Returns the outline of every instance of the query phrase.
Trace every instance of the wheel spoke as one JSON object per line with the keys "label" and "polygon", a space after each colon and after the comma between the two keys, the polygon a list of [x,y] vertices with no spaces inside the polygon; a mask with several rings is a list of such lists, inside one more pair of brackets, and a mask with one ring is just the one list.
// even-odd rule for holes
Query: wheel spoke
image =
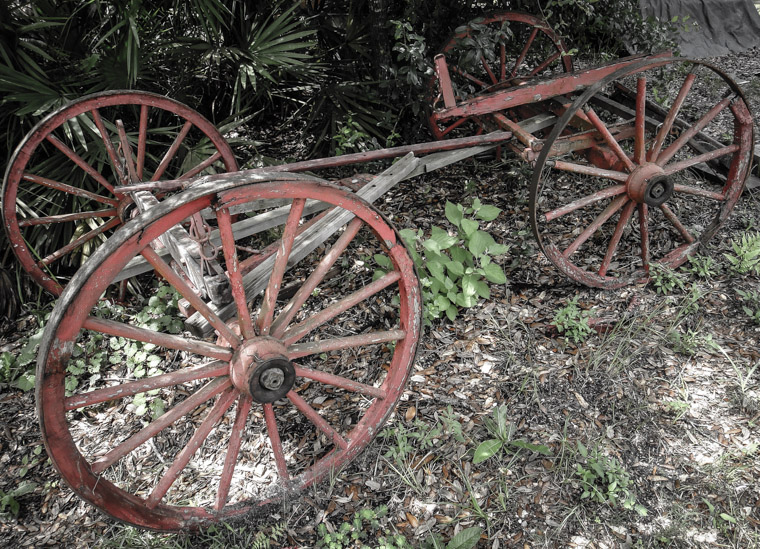
{"label": "wheel spoke", "polygon": [[354,381],[346,378],[321,371],[303,367],[295,366],[296,375],[302,377],[339,388],[364,395],[371,398],[377,398],[384,399],[386,396],[386,391],[380,388]]}
{"label": "wheel spoke", "polygon": [[90,112],[93,118],[109,157],[114,175],[117,180],[125,184],[124,175],[121,170],[114,147],[99,111],[97,108],[93,108]]}
{"label": "wheel spoke", "polygon": [[177,335],[169,334],[143,328],[120,322],[89,316],[82,327],[86,329],[109,335],[153,344],[162,347],[184,351],[189,353],[196,354],[217,360],[230,361],[232,357],[231,349],[203,341],[188,339]]}
{"label": "wheel spoke", "polygon": [[450,67],[451,71],[456,73],[466,79],[471,81],[482,88],[487,88],[488,84],[465,71],[461,70],[460,68],[455,65]]}
{"label": "wheel spoke", "polygon": [[270,332],[273,337],[280,337],[296,313],[322,281],[328,272],[356,235],[361,228],[363,223],[360,218],[353,218],[344,232],[322,259],[318,265],[292,298],[285,306],[272,324]]}
{"label": "wheel spoke", "polygon": [[636,205],[633,201],[626,202],[626,204],[621,214],[606,253],[599,270],[599,275],[605,277],[622,236],[624,230],[631,218]]}
{"label": "wheel spoke", "polygon": [[137,183],[138,181],[136,169],[132,154],[132,149],[130,144],[122,121],[117,119],[116,126],[120,141],[122,153],[127,171],[128,181],[132,183]]}
{"label": "wheel spoke", "polygon": [[719,158],[734,153],[740,149],[740,147],[737,143],[710,151],[682,161],[672,163],[664,166],[663,171],[663,175],[668,176],[687,169],[693,166]]}
{"label": "wheel spoke", "polygon": [[197,175],[207,168],[209,167],[222,158],[221,153],[217,151],[214,154],[198,164],[177,178],[181,180],[185,179],[189,179]]}
{"label": "wheel spoke", "polygon": [[45,138],[60,151],[100,184],[113,194],[113,187],[99,172],[83,159],[74,151],[53,135],[49,135]]}
{"label": "wheel spoke", "polygon": [[248,306],[235,243],[235,238],[233,233],[230,213],[228,208],[221,208],[216,214],[222,246],[226,264],[228,277],[230,282],[232,295],[237,307],[241,332],[246,339],[254,337],[255,334]]}
{"label": "wheel spoke", "polygon": [[53,224],[95,218],[112,217],[117,215],[117,211],[113,209],[88,212],[81,212],[75,213],[24,219],[20,219],[18,223],[19,227],[25,227],[29,226]]}
{"label": "wheel spoke", "polygon": [[572,202],[554,210],[547,212],[544,216],[546,221],[551,221],[572,212],[592,204],[604,199],[620,195],[626,192],[626,185],[616,185],[602,190]]}
{"label": "wheel spoke", "polygon": [[273,406],[270,402],[263,405],[266,426],[272,448],[279,477],[285,481],[289,480],[289,476],[285,460],[283,448],[276,422]]}
{"label": "wheel spoke", "polygon": [[719,201],[723,201],[727,199],[725,193],[719,193],[705,189],[679,184],[674,184],[674,191],[677,192],[713,199]]}
{"label": "wheel spoke", "polygon": [[690,72],[685,79],[674,102],[664,120],[662,126],[659,130],[649,154],[651,162],[657,162],[661,150],[667,136],[670,132],[677,116],[696,78],[695,72]]}
{"label": "wheel spoke", "polygon": [[502,43],[500,46],[499,56],[500,66],[500,77],[499,81],[502,82],[506,79],[506,46]]}
{"label": "wheel spoke", "polygon": [[672,210],[665,204],[658,206],[668,220],[678,231],[687,243],[693,243],[695,240],[694,236],[690,234],[688,230],[680,221]]}
{"label": "wheel spoke", "polygon": [[233,348],[237,348],[240,344],[240,339],[224,322],[188,285],[153,249],[148,246],[141,251],[143,256],[154,268],[163,277],[189,302],[192,307],[206,319],[209,323]]}
{"label": "wheel spoke", "polygon": [[305,204],[305,199],[294,199],[291,205],[291,209],[286,222],[275,259],[274,264],[264,296],[257,322],[257,327],[261,335],[268,335],[272,321],[277,298],[296,235]]}
{"label": "wheel spoke", "polygon": [[455,122],[448,126],[446,128],[442,133],[441,131],[441,136],[445,136],[449,133],[469,120],[469,118],[464,118],[464,117],[456,120]]}
{"label": "wheel spoke", "polygon": [[288,349],[288,357],[292,360],[303,357],[343,349],[360,347],[393,341],[403,340],[406,335],[406,331],[399,329],[386,331],[370,332],[357,335],[338,338],[331,338],[310,342],[292,345]]}
{"label": "wheel spoke", "polygon": [[187,120],[185,123],[172,144],[161,161],[156,171],[151,178],[151,181],[158,181],[163,175],[169,164],[176,154],[185,138],[193,125],[191,121]]}
{"label": "wheel spoke", "polygon": [[674,155],[705,127],[722,111],[733,101],[735,95],[730,95],[718,103],[712,108],[690,128],[682,133],[674,142],[658,155],[656,162],[657,165],[662,166],[666,165]]}
{"label": "wheel spoke", "polygon": [[629,199],[627,195],[623,195],[616,197],[579,236],[575,240],[562,254],[565,259],[569,257],[608,220],[619,210],[622,208]]}
{"label": "wheel spoke", "polygon": [[646,141],[645,137],[646,127],[646,94],[647,84],[646,77],[642,76],[637,79],[636,111],[635,109],[635,128],[634,151],[634,162],[640,165],[644,163],[646,159]]}
{"label": "wheel spoke", "polygon": [[559,160],[555,160],[553,166],[556,169],[586,175],[604,178],[623,183],[628,179],[628,174],[619,171],[601,168],[591,165],[578,164]]}
{"label": "wheel spoke", "polygon": [[155,508],[187,465],[192,457],[197,451],[206,439],[215,425],[234,402],[238,394],[232,387],[222,394],[206,417],[186,445],[180,452],[147,499],[146,504],[148,508]]}
{"label": "wheel spoke", "polygon": [[241,394],[237,405],[236,416],[232,428],[219,485],[216,501],[214,507],[217,511],[221,510],[224,506],[227,500],[234,470],[237,462],[242,441],[242,434],[245,427],[252,403],[252,399],[247,395]]}
{"label": "wheel spoke", "polygon": [[138,179],[142,181],[143,180],[145,159],[147,136],[148,112],[148,104],[141,104],[138,132],[138,145],[136,170]]}
{"label": "wheel spoke", "polygon": [[298,324],[290,327],[283,334],[282,338],[285,345],[287,346],[291,345],[303,337],[308,333],[346,311],[358,303],[367,299],[378,292],[397,281],[402,277],[398,271],[392,271],[361,289],[356,291],[337,302],[327,307],[318,313]]}
{"label": "wheel spoke", "polygon": [[629,172],[632,172],[635,168],[634,164],[624,151],[601,119],[597,115],[591,107],[585,106],[584,111],[585,113],[594,127],[601,135],[606,143],[624,165]]}
{"label": "wheel spoke", "polygon": [[[531,32],[525,45],[523,49],[518,57],[510,74],[510,78],[514,78],[517,74],[518,70],[520,66],[523,62],[531,46],[537,35],[539,29],[536,27],[534,27]],[[504,78],[502,76],[502,81]]]}
{"label": "wheel spoke", "polygon": [[23,180],[51,188],[76,196],[87,198],[97,202],[113,206],[117,206],[119,204],[118,200],[112,198],[106,197],[54,180],[29,173],[24,173]]}
{"label": "wheel spoke", "polygon": [[206,378],[225,376],[229,371],[229,364],[221,362],[215,362],[203,366],[192,368],[186,368],[168,373],[124,383],[71,396],[65,399],[65,409],[68,411],[77,409],[112,400],[121,399],[152,390]]}
{"label": "wheel spoke", "polygon": [[200,405],[231,387],[231,382],[228,377],[220,377],[209,382],[202,388],[186,399],[166,412],[158,418],[104,455],[94,461],[91,466],[93,472],[100,473],[117,461],[157,434],[165,428],[187,414]]}
{"label": "wheel spoke", "polygon": [[491,83],[495,85],[499,82],[489,65],[485,57],[481,55],[481,63],[488,76],[491,80]]}
{"label": "wheel spoke", "polygon": [[559,58],[562,52],[557,51],[551,55],[542,63],[535,68],[529,73],[528,77],[532,77],[538,74],[548,67],[548,66]]}
{"label": "wheel spoke", "polygon": [[348,447],[347,441],[323,418],[299,395],[292,390],[287,393],[287,397],[303,415],[307,417],[321,432],[325,434],[332,443],[344,450]]}
{"label": "wheel spoke", "polygon": [[650,269],[650,248],[649,244],[650,240],[649,233],[649,221],[648,204],[642,203],[638,205],[639,222],[641,241],[641,256],[643,267],[648,276]]}
{"label": "wheel spoke", "polygon": [[44,258],[39,263],[40,266],[48,266],[65,255],[76,249],[83,244],[91,240],[106,231],[119,225],[121,222],[120,218],[114,217],[105,223],[81,236],[75,240]]}

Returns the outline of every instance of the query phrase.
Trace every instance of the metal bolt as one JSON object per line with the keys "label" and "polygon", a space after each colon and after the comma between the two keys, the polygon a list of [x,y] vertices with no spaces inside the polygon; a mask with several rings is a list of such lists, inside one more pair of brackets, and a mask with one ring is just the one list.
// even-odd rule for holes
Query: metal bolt
{"label": "metal bolt", "polygon": [[260,384],[265,388],[273,391],[279,389],[282,385],[285,379],[285,374],[280,368],[270,368],[262,373],[260,379]]}

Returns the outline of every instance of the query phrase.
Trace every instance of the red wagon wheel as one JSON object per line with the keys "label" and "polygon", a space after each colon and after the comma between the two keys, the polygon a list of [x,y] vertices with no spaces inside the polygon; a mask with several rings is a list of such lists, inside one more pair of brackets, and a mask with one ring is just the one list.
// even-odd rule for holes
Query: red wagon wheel
{"label": "red wagon wheel", "polygon": [[[37,404],[44,440],[52,462],[76,493],[115,518],[150,529],[178,530],[228,519],[301,490],[347,464],[373,439],[400,397],[414,359],[421,323],[420,292],[411,259],[394,229],[372,206],[345,190],[293,174],[250,176],[244,185],[222,175],[197,184],[123,225],[81,268],[66,287],[51,316],[40,350],[37,373]],[[213,342],[171,331],[158,317],[150,329],[122,312],[97,300],[128,261],[140,253],[218,332]],[[169,228],[197,212],[217,219],[218,229],[211,238],[219,246],[234,295],[231,317],[203,303],[149,244]],[[91,366],[105,349],[109,357],[95,374]],[[148,354],[130,365],[128,352]],[[259,280],[263,280],[262,292],[254,292]]]}
{"label": "red wagon wheel", "polygon": [[[521,84],[530,79],[562,72],[573,72],[572,58],[560,37],[543,20],[527,14],[516,12],[504,12],[477,19],[458,29],[441,51],[446,57],[449,72],[457,101]],[[476,118],[467,118],[439,121],[432,112],[428,118],[428,124],[434,137],[438,139],[483,133],[490,129],[484,120]],[[430,84],[430,104],[433,110],[443,107],[437,77],[432,77]]]}
{"label": "red wagon wheel", "polygon": [[[642,62],[612,74],[583,92],[554,128],[537,161],[530,192],[531,221],[535,235],[547,257],[566,275],[591,287],[612,288],[648,280],[652,263],[671,268],[677,267],[717,232],[738,200],[751,166],[753,151],[753,122],[746,100],[734,82],[712,65],[682,58]],[[591,137],[596,146],[573,153],[573,145]]]}
{"label": "red wagon wheel", "polygon": [[[43,287],[55,295],[59,295],[65,282],[81,264],[121,223],[132,202],[127,196],[114,194],[113,187],[127,182],[190,178],[200,175],[237,170],[237,164],[231,149],[219,131],[204,117],[180,102],[153,93],[114,91],[86,96],[57,110],[38,123],[14,152],[4,179],[2,193],[4,226],[13,249],[24,269]],[[135,166],[131,174],[128,167]]]}

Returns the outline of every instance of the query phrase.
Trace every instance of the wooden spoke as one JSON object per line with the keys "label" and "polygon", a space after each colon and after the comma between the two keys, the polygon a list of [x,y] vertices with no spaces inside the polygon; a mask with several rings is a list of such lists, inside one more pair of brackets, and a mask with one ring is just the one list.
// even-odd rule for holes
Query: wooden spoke
{"label": "wooden spoke", "polygon": [[695,240],[695,238],[681,222],[677,217],[673,211],[665,204],[658,206],[668,220],[678,231],[687,243],[693,243]]}
{"label": "wooden spoke", "polygon": [[543,217],[548,221],[556,219],[562,216],[582,208],[596,203],[604,199],[614,197],[626,193],[626,185],[616,185],[601,190],[556,209],[548,212]]}
{"label": "wooden spoke", "polygon": [[272,448],[279,477],[285,481],[289,480],[289,476],[285,459],[283,448],[276,421],[272,404],[266,402],[263,406],[264,410],[264,416],[268,434]]}
{"label": "wooden spoke", "polygon": [[355,217],[349,224],[344,232],[325,255],[296,293],[286,305],[272,324],[270,332],[273,337],[280,337],[297,312],[322,281],[330,269],[345,250],[361,228],[364,222]]}
{"label": "wooden spoke", "polygon": [[99,195],[64,183],[40,176],[29,173],[24,173],[23,180],[61,191],[71,195],[86,198],[104,204],[113,206],[117,206],[119,202],[115,199]]}
{"label": "wooden spoke", "polygon": [[248,306],[235,243],[229,209],[223,208],[217,211],[217,219],[227,270],[227,274],[230,282],[232,295],[237,307],[239,323],[243,337],[247,339],[255,336],[253,324]]}
{"label": "wooden spoke", "polygon": [[605,209],[573,242],[570,246],[563,251],[562,255],[566,258],[570,256],[604,224],[608,220],[619,210],[622,208],[629,199],[627,195],[622,195],[614,199]]}
{"label": "wooden spoke", "polygon": [[646,77],[642,76],[637,78],[637,90],[636,99],[635,122],[634,155],[634,162],[639,165],[643,164],[646,160],[646,94],[647,84]]}
{"label": "wooden spoke", "polygon": [[356,291],[302,322],[287,329],[283,334],[282,338],[287,347],[291,345],[309,333],[330,320],[385,288],[399,280],[400,274],[396,271],[392,271],[361,289]]}
{"label": "wooden spoke", "polygon": [[113,228],[121,224],[121,220],[116,216],[105,223],[81,236],[72,242],[56,251],[39,261],[39,266],[49,266],[54,262],[82,245],[108,230]]}
{"label": "wooden spoke", "polygon": [[614,233],[611,239],[606,253],[599,270],[599,275],[605,277],[610,266],[613,257],[617,249],[624,230],[631,218],[636,205],[634,201],[628,201],[622,211]]}
{"label": "wooden spoke", "polygon": [[176,421],[190,412],[203,403],[221,393],[230,389],[231,383],[228,377],[219,377],[208,383],[195,393],[166,412],[157,419],[92,463],[92,470],[96,473],[102,472],[123,457]]}
{"label": "wooden spoke", "polygon": [[392,330],[364,333],[359,335],[325,339],[311,342],[292,345],[288,349],[288,356],[292,359],[348,348],[352,348],[400,340],[405,337],[406,331],[400,330]]}
{"label": "wooden spoke", "polygon": [[148,116],[148,110],[149,108],[147,104],[142,104],[140,108],[138,135],[138,144],[136,166],[136,171],[138,179],[142,181],[144,176],[144,172],[147,138]]}
{"label": "wooden spoke", "polygon": [[225,323],[188,285],[151,247],[145,247],[141,252],[143,256],[153,267],[162,276],[191,304],[193,308],[205,318],[222,336],[225,340],[231,344],[233,348],[237,348],[240,344],[240,338]]}
{"label": "wooden spoke", "polygon": [[178,177],[178,179],[189,179],[199,174],[220,160],[222,157],[221,153],[217,151],[211,156],[201,162],[183,174]]}
{"label": "wooden spoke", "polygon": [[88,212],[82,212],[74,213],[24,219],[19,220],[19,227],[25,227],[37,225],[45,225],[96,218],[114,217],[118,212],[114,209],[100,210]]}
{"label": "wooden spoke", "polygon": [[166,494],[172,485],[208,436],[216,423],[221,419],[221,417],[234,402],[239,394],[230,387],[219,398],[212,409],[195,432],[188,443],[179,453],[170,467],[160,480],[146,501],[147,508],[155,508]]}
{"label": "wooden spoke", "polygon": [[644,203],[638,205],[641,245],[641,254],[642,264],[646,273],[648,274],[650,269],[650,259],[649,244],[650,240],[649,233],[649,220],[648,205]]}
{"label": "wooden spoke", "polygon": [[291,390],[287,395],[287,397],[305,417],[311,421],[316,426],[318,430],[325,434],[332,443],[344,450],[348,447],[348,442],[302,398],[295,392]]}
{"label": "wooden spoke", "polygon": [[188,119],[185,123],[172,144],[161,161],[156,171],[151,178],[151,181],[158,181],[163,175],[169,164],[176,154],[185,138],[189,132],[193,124]]}
{"label": "wooden spoke", "polygon": [[308,368],[296,366],[296,375],[322,383],[346,390],[364,395],[370,398],[385,398],[386,393],[383,389],[361,383],[356,382],[347,378]]}
{"label": "wooden spoke", "polygon": [[65,399],[65,409],[69,411],[112,400],[121,399],[152,390],[206,378],[225,376],[229,371],[229,364],[221,362],[215,362],[207,365],[193,368],[187,368],[168,373],[119,384],[74,395]]}
{"label": "wooden spoke", "polygon": [[126,185],[126,181],[116,154],[114,147],[100,113],[99,109],[93,108],[90,112],[106,149],[112,168],[115,179]]}
{"label": "wooden spoke", "polygon": [[305,199],[295,199],[292,204],[290,212],[285,225],[284,230],[275,259],[273,269],[266,288],[257,323],[258,332],[262,335],[268,335],[274,314],[274,308],[288,261],[292,250],[298,227],[305,205]]}
{"label": "wooden spoke", "polygon": [[655,161],[659,160],[659,155],[666,138],[670,132],[674,122],[696,78],[695,72],[690,72],[685,79],[681,87],[677,96],[663,122],[662,126],[659,130],[652,147],[650,151],[650,161]]}
{"label": "wooden spoke", "polygon": [[229,348],[198,340],[190,339],[180,336],[147,329],[116,321],[89,316],[85,322],[83,327],[89,330],[109,335],[152,344],[159,346],[184,351],[214,359],[230,362],[233,353]]}
{"label": "wooden spoke", "polygon": [[534,27],[531,32],[525,44],[523,49],[517,59],[510,74],[510,78],[513,78],[517,75],[519,68],[525,59],[538,33],[539,29],[536,27]]}
{"label": "wooden spoke", "polygon": [[217,511],[221,510],[226,503],[228,496],[232,478],[239,455],[242,440],[242,436],[252,404],[252,399],[247,395],[241,394],[238,400],[236,414],[231,433],[220,479],[219,487],[217,491],[217,498],[214,507]]}
{"label": "wooden spoke", "polygon": [[674,142],[658,155],[656,162],[659,166],[665,166],[673,156],[704,128],[733,101],[735,95],[730,95],[721,101],[712,108],[701,118],[694,124],[680,135]]}
{"label": "wooden spoke", "polygon": [[631,172],[635,169],[635,167],[632,161],[622,149],[620,145],[601,119],[597,115],[591,107],[587,107],[584,111],[589,120],[602,137],[607,145],[615,154],[625,166],[628,171]]}
{"label": "wooden spoke", "polygon": [[733,154],[739,150],[739,144],[734,144],[732,145],[726,146],[680,161],[665,165],[663,169],[663,175],[669,176],[697,165],[701,163],[710,161],[728,155]]}
{"label": "wooden spoke", "polygon": [[78,154],[57,138],[51,134],[46,137],[47,141],[54,145],[61,152],[76,164],[89,175],[110,192],[113,193],[113,187],[99,172],[83,159]]}

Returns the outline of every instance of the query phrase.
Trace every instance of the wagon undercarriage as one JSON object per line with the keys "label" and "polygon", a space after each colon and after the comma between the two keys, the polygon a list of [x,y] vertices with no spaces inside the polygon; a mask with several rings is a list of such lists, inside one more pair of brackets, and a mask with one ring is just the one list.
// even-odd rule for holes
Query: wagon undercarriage
{"label": "wagon undercarriage", "polygon": [[[651,264],[676,267],[717,232],[737,202],[752,164],[753,122],[741,91],[723,72],[705,63],[662,56],[636,57],[576,72],[562,42],[538,19],[510,12],[483,20],[485,25],[514,25],[517,44],[496,43],[494,51],[466,57],[467,33],[455,35],[435,61],[437,74],[432,82],[427,124],[438,141],[241,172],[225,138],[204,118],[182,104],[145,92],[111,92],[81,99],[45,118],[16,150],[3,185],[3,221],[22,267],[59,299],[41,346],[37,377],[37,403],[46,446],[56,468],[78,494],[116,518],[148,528],[174,530],[230,518],[310,485],[351,461],[371,441],[395,407],[412,366],[421,330],[421,295],[411,256],[393,226],[371,203],[401,181],[480,154],[513,155],[534,167],[530,190],[530,222],[543,253],[559,270],[580,283],[608,289],[648,280]],[[187,319],[183,327],[128,315],[121,307],[104,305],[101,296],[118,297],[128,279],[152,270],[171,289],[165,301],[178,306]],[[380,174],[329,183],[303,172],[393,158],[400,159]],[[71,167],[66,181],[45,176],[55,160]],[[65,245],[38,236],[46,231],[66,233]],[[95,361],[107,361],[108,367],[94,372]]]}

